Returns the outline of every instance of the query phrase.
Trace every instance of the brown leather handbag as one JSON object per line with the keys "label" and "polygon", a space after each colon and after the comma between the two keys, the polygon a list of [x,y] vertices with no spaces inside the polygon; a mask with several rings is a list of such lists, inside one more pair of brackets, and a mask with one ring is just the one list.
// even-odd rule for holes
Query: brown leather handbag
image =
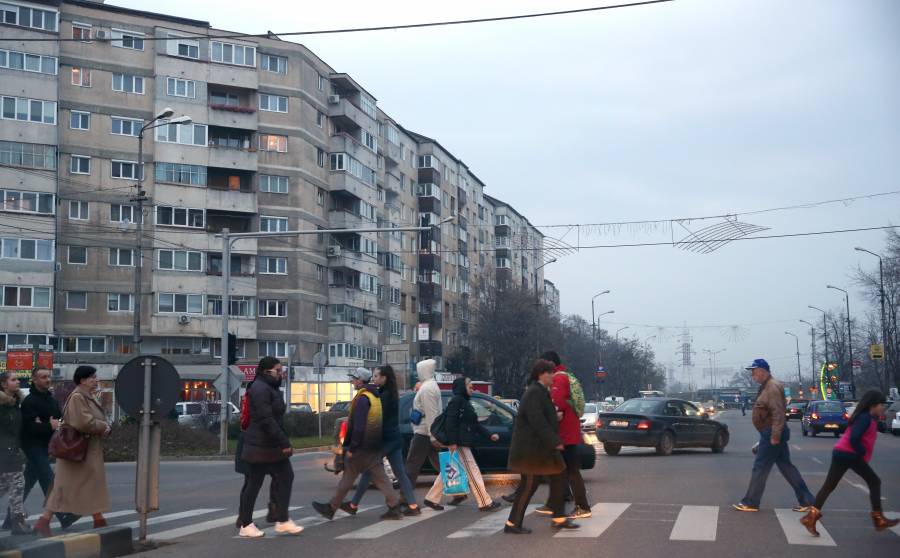
{"label": "brown leather handbag", "polygon": [[[48,450],[49,454],[59,459],[76,462],[82,462],[85,460],[88,448],[88,437],[69,425],[61,422],[59,427],[52,435],[49,443]],[[63,412],[63,418],[68,404],[68,399]]]}

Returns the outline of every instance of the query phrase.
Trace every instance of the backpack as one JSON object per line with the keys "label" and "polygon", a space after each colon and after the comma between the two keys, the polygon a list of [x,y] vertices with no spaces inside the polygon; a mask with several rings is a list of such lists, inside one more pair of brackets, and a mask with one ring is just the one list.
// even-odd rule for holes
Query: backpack
{"label": "backpack", "polygon": [[246,431],[250,424],[249,394],[249,390],[244,396],[241,401],[240,414],[240,426],[242,431]]}
{"label": "backpack", "polygon": [[570,398],[568,402],[573,410],[579,418],[583,415],[585,407],[585,401],[584,392],[581,383],[573,373],[566,371],[570,385]]}

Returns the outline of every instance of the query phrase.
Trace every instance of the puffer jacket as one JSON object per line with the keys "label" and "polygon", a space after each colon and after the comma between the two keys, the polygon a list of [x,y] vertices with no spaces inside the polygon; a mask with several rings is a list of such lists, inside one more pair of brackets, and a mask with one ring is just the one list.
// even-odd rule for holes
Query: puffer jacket
{"label": "puffer jacket", "polygon": [[24,467],[24,455],[21,449],[22,416],[20,409],[20,404],[22,399],[21,392],[10,395],[4,391],[0,391],[0,473],[10,473],[21,472]]}
{"label": "puffer jacket", "polygon": [[479,434],[485,438],[489,438],[492,433],[479,423],[476,412],[470,401],[470,397],[467,391],[464,378],[456,378],[451,386],[453,395],[446,408],[445,426],[447,439],[447,445],[456,445],[466,447],[473,447]]}
{"label": "puffer jacket", "polygon": [[291,446],[283,427],[283,419],[286,409],[285,403],[278,388],[281,381],[266,374],[258,374],[250,389],[249,396],[250,423],[243,435],[242,459],[250,464],[263,463],[274,463],[288,458],[282,450]]}

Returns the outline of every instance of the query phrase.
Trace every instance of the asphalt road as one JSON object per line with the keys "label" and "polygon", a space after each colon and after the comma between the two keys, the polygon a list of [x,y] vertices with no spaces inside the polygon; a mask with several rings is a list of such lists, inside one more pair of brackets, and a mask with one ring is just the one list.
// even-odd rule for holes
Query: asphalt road
{"label": "asphalt road", "polygon": [[[777,470],[773,470],[759,513],[740,513],[730,508],[745,492],[752,460],[750,449],[757,437],[748,417],[728,410],[715,418],[728,424],[732,434],[729,446],[718,456],[706,450],[684,450],[667,457],[654,456],[652,450],[625,449],[617,458],[600,454],[596,467],[585,475],[595,517],[580,521],[583,527],[576,537],[555,536],[546,519],[532,514],[525,521],[535,532],[527,536],[504,535],[500,530],[510,508],[506,503],[497,513],[478,512],[471,500],[459,508],[396,522],[379,522],[384,500],[377,491],[369,491],[362,505],[371,510],[325,523],[309,506],[313,500],[328,500],[338,478],[323,469],[326,453],[294,456],[293,518],[307,528],[299,537],[278,537],[269,529],[264,540],[238,540],[234,523],[241,480],[230,462],[168,462],[162,464],[160,510],[152,515],[150,533],[160,539],[161,548],[138,553],[146,557],[245,558],[250,553],[292,553],[340,557],[372,556],[373,551],[404,556],[454,557],[488,550],[497,555],[591,557],[599,555],[679,558],[723,556],[859,557],[886,558],[900,555],[900,528],[878,534],[871,528],[865,484],[850,471],[827,503],[822,524],[829,535],[816,540],[805,534],[792,511],[794,494]],[[835,438],[823,435],[814,439],[800,437],[799,422],[792,421],[791,451],[795,462],[814,494],[823,483]],[[880,434],[872,464],[883,480],[884,509],[900,515],[900,437]],[[110,523],[136,526],[137,516],[132,512],[134,468],[132,464],[109,464],[108,472],[112,501]],[[488,477],[488,488],[495,497],[510,490],[517,479],[509,474]],[[37,513],[41,498],[32,495],[27,504],[31,513]],[[425,477],[417,488],[422,499],[431,479]],[[266,486],[255,508],[265,507]],[[540,489],[534,503],[542,503],[546,489]]]}

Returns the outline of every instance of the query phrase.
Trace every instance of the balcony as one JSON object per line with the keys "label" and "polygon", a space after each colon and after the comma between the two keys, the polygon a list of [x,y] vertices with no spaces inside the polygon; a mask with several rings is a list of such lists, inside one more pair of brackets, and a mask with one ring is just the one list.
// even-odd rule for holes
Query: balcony
{"label": "balcony", "polygon": [[216,126],[256,130],[258,129],[258,118],[255,108],[249,107],[214,104],[210,104],[209,107],[207,121],[210,126]]}
{"label": "balcony", "polygon": [[461,208],[467,206],[467,193],[465,189],[458,187],[457,189],[457,193],[458,207]]}
{"label": "balcony", "polygon": [[362,217],[348,210],[339,209],[329,211],[329,227],[337,229],[353,229],[360,228],[364,225]]}
{"label": "balcony", "polygon": [[335,103],[330,97],[329,104],[328,115],[331,121],[342,129],[347,130],[355,130],[361,128],[373,129],[376,125],[375,120],[368,115],[360,108],[345,97],[340,97]]}
{"label": "balcony", "polygon": [[469,334],[469,322],[467,321],[462,321],[460,324],[460,333],[467,335]]}
{"label": "balcony", "polygon": [[254,144],[252,131],[223,127],[209,126],[209,162],[208,166],[231,170],[235,169],[247,171],[256,172],[258,167],[258,158]]}
{"label": "balcony", "polygon": [[329,184],[331,192],[345,192],[360,199],[367,200],[374,198],[375,194],[375,189],[362,181],[348,172],[344,171],[331,171],[329,175]]}
{"label": "balcony", "polygon": [[419,341],[419,356],[442,356],[442,343],[438,341]]}
{"label": "balcony", "polygon": [[442,205],[440,199],[430,196],[420,196],[418,199],[418,208],[419,212],[423,212],[432,213],[439,217],[441,216]]}
{"label": "balcony", "polygon": [[348,153],[365,165],[371,168],[377,168],[377,154],[361,143],[359,139],[352,134],[345,132],[340,132],[330,136],[329,141],[329,152],[334,153]]}
{"label": "balcony", "polygon": [[369,275],[377,275],[380,273],[379,266],[376,260],[364,255],[360,252],[351,251],[338,246],[329,246],[327,250],[328,264],[332,269],[346,269],[354,272],[365,273]]}
{"label": "balcony", "polygon": [[463,254],[467,253],[468,250],[467,241],[463,240],[464,239],[459,239],[458,242],[458,250]]}
{"label": "balcony", "polygon": [[401,148],[397,145],[396,145],[386,140],[380,143],[383,147],[383,151],[382,153],[386,162],[389,162],[393,165],[399,163],[401,159]]}
{"label": "balcony", "polygon": [[431,183],[436,186],[440,187],[441,183],[441,173],[437,169],[433,168],[418,168],[418,183]]}
{"label": "balcony", "polygon": [[421,302],[436,301],[441,301],[441,284],[420,282],[418,286],[419,290],[419,297]]}
{"label": "balcony", "polygon": [[250,232],[252,229],[252,215],[244,212],[236,212],[221,210],[208,209],[206,216],[207,220],[206,227],[207,232],[214,233],[220,233],[223,228],[229,228],[229,232]]}
{"label": "balcony", "polygon": [[440,255],[435,253],[424,253],[419,255],[418,265],[420,270],[423,274],[430,271],[434,271],[441,272],[441,263],[442,263]]}
{"label": "balcony", "polygon": [[465,231],[466,229],[467,231],[468,224],[468,220],[461,214],[459,214],[456,219],[460,229]]}
{"label": "balcony", "polygon": [[425,323],[429,324],[432,328],[437,329],[441,329],[443,324],[442,317],[442,313],[436,312],[420,312],[418,315],[418,323]]}
{"label": "balcony", "polygon": [[[255,256],[239,254],[234,254],[231,256],[230,269],[230,276],[238,276],[251,277],[255,276]],[[217,276],[222,275],[222,253],[207,253],[206,271],[206,275]]]}
{"label": "balcony", "polygon": [[396,193],[402,193],[403,187],[399,178],[391,174],[387,174],[386,177],[385,188],[389,191]]}

